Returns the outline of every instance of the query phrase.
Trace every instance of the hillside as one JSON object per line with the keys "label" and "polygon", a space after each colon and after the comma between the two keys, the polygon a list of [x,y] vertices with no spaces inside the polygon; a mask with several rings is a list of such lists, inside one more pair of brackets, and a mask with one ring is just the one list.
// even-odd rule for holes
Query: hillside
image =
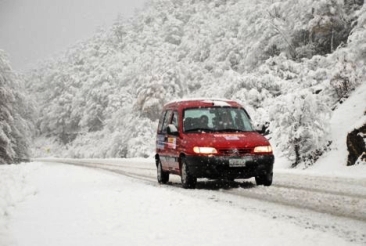
{"label": "hillside", "polygon": [[[363,83],[358,89],[352,92],[348,100],[345,101],[333,114],[330,122],[331,132],[330,138],[332,139],[332,151],[324,155],[319,161],[320,165],[317,169],[323,170],[327,169],[330,170],[332,166],[336,169],[341,173],[342,167],[347,162],[347,158],[348,154],[346,143],[347,134],[356,128],[360,128],[362,125],[366,125],[366,113],[365,109],[366,101],[366,83]],[[362,160],[359,158],[359,164],[361,164]],[[366,139],[364,135],[365,146],[366,144]],[[366,164],[366,160],[363,161],[363,164]]]}
{"label": "hillside", "polygon": [[277,151],[285,156],[294,167],[302,162],[305,166],[313,164],[321,154],[332,149],[332,141],[329,134],[332,115],[353,90],[365,82],[366,36],[366,8],[363,1],[310,0],[302,1],[283,0],[271,1],[226,0],[222,1],[194,0],[190,1],[172,0],[153,0],[145,9],[132,19],[126,20],[120,19],[109,29],[98,32],[94,37],[71,48],[63,55],[51,61],[46,61],[26,75],[27,87],[40,110],[37,125],[38,133],[34,156],[93,157],[148,157],[154,153],[155,131],[159,113],[164,103],[177,98],[202,97],[219,97],[239,100],[247,109],[256,123],[270,122],[271,140]]}

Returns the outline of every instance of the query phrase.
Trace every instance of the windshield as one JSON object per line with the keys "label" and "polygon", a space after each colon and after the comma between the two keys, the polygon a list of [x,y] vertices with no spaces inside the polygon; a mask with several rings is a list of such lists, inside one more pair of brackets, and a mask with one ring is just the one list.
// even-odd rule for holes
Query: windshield
{"label": "windshield", "polygon": [[211,132],[232,132],[253,131],[253,129],[249,118],[246,112],[242,108],[220,107],[211,107],[209,108],[196,108],[186,109],[184,112],[183,124],[184,126],[184,132],[196,132],[200,131]]}

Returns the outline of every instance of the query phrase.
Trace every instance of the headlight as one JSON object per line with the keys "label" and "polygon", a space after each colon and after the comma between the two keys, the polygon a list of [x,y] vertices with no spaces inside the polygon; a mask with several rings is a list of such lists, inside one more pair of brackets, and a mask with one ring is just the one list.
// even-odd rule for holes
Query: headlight
{"label": "headlight", "polygon": [[272,153],[272,147],[270,146],[258,146],[256,147],[255,147],[253,152],[256,153]]}
{"label": "headlight", "polygon": [[217,150],[215,148],[209,147],[194,147],[193,150],[195,153],[202,154],[213,154],[217,153]]}

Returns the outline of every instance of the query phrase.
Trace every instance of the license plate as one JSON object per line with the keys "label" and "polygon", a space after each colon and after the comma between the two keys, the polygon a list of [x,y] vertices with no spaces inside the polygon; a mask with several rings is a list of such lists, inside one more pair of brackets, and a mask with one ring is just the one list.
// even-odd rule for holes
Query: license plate
{"label": "license plate", "polygon": [[246,162],[251,160],[253,159],[249,156],[247,157],[239,158],[235,158],[229,159],[229,166],[232,167],[244,167],[246,166]]}

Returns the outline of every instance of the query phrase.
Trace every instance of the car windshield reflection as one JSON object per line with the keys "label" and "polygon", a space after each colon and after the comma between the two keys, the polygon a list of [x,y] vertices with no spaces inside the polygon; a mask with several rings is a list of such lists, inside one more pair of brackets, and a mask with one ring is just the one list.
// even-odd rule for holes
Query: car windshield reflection
{"label": "car windshield reflection", "polygon": [[208,108],[192,108],[184,110],[184,116],[183,120],[184,132],[242,132],[253,131],[253,128],[251,124],[250,119],[246,112],[242,108],[222,107],[212,107]]}

